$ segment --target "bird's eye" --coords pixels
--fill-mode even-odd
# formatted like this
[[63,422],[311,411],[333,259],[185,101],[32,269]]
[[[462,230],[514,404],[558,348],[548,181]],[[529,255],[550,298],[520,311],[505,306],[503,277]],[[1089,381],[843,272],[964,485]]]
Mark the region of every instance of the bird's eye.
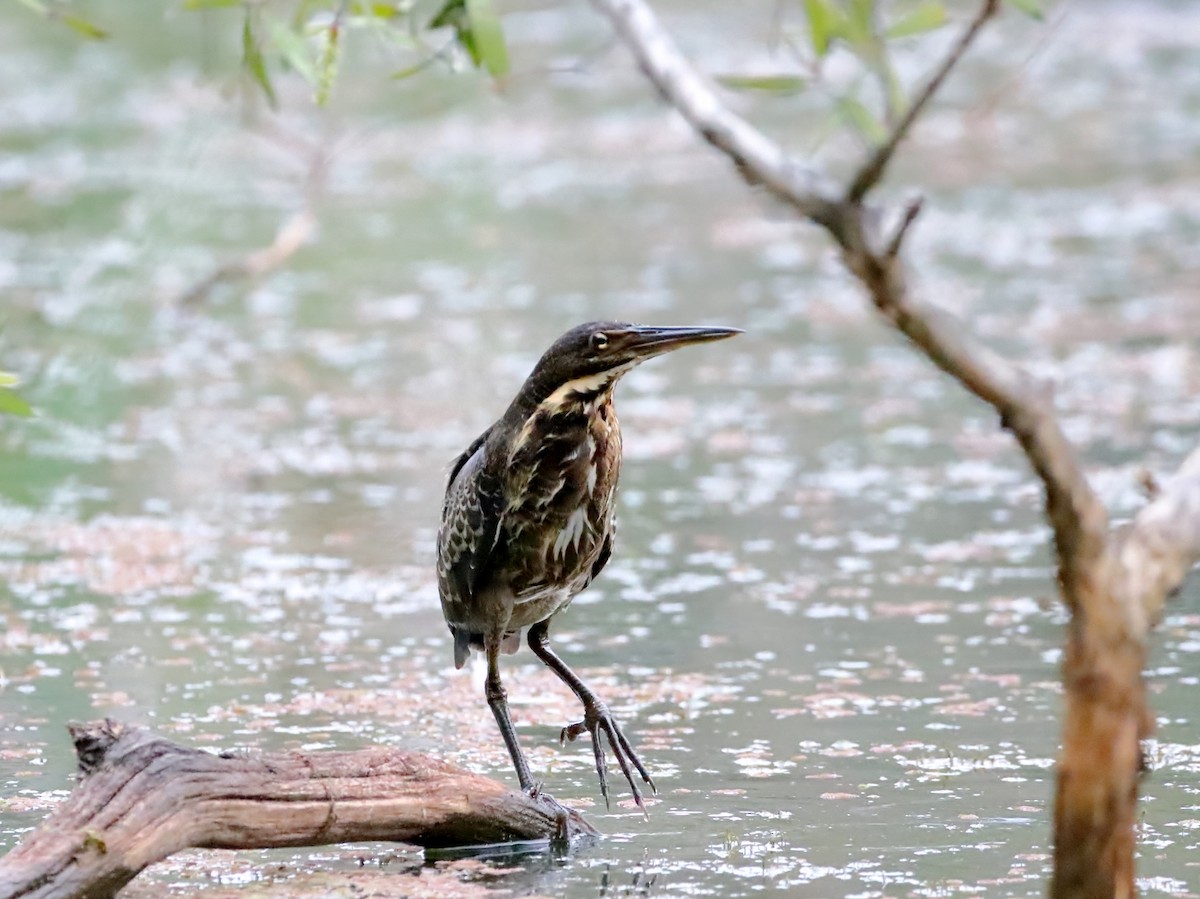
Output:
[[609,339],[607,335],[602,332],[597,332],[592,334],[591,341],[594,350],[601,351],[606,349],[609,343]]

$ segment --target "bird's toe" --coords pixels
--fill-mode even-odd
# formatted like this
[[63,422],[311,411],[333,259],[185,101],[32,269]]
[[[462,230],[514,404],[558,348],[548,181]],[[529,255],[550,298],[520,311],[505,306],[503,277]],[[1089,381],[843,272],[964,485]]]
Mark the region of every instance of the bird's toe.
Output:
[[657,794],[657,789],[645,766],[605,704],[599,701],[585,703],[583,720],[567,725],[560,733],[560,742],[564,744],[574,740],[586,733],[591,737],[597,774],[605,804],[609,806],[609,793],[607,781],[607,765],[605,745],[615,758],[631,790],[635,804],[646,813],[645,803],[634,772],[647,784],[652,792]]

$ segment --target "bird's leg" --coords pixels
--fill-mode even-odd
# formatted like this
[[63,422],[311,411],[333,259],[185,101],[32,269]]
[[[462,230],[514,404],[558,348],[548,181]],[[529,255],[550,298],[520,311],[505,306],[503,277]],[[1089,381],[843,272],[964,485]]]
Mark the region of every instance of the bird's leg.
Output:
[[[485,687],[486,696],[514,765],[522,791],[541,804],[556,818],[556,833],[552,842],[561,844],[568,841],[573,812],[546,793],[542,792],[540,785],[534,782],[527,762],[520,747],[509,715],[506,692],[500,680],[499,667],[500,635],[484,637],[488,671]],[[590,832],[590,826],[575,814],[576,822],[582,822],[583,833]]]
[[531,649],[575,694],[583,705],[584,719],[562,728],[561,741],[573,740],[584,733],[589,733],[592,740],[596,766],[602,794],[607,807],[609,800],[606,776],[607,768],[601,734],[603,733],[629,784],[635,801],[644,812],[645,808],[641,793],[633,775],[634,768],[652,791],[657,792],[652,778],[604,703],[597,696],[548,645],[548,620],[533,625],[529,630],[528,643]]
[[509,714],[506,692],[500,680],[499,668],[500,634],[485,636],[485,653],[487,661],[487,676],[485,684],[485,694],[516,770],[521,789],[532,795],[537,791],[527,762],[520,747]]

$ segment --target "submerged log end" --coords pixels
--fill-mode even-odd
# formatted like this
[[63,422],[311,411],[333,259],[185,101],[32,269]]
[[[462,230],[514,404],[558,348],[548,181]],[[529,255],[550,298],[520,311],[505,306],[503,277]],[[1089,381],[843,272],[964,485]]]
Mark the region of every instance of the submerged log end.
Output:
[[81,773],[88,775],[100,768],[104,762],[110,749],[127,731],[127,727],[114,719],[106,718],[102,720],[89,722],[72,722],[67,725],[68,731],[73,742]]

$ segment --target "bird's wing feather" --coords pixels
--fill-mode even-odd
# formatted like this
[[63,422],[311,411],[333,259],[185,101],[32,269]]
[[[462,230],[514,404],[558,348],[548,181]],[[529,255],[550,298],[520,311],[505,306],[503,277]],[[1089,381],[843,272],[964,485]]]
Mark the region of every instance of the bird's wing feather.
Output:
[[465,451],[456,459],[451,469],[448,479],[448,486],[445,501],[449,501],[455,486],[458,475],[466,464],[486,442],[492,430],[491,426],[472,441]]
[[616,528],[616,522],[614,520],[605,535],[603,543],[599,553],[592,567],[588,580],[589,585],[601,572],[609,560],[612,554]]
[[442,522],[438,548],[442,590],[462,600],[471,599],[485,586],[495,560],[503,509],[499,485],[485,483],[486,474],[482,472],[489,430],[480,435],[456,461],[452,469],[443,509]]

